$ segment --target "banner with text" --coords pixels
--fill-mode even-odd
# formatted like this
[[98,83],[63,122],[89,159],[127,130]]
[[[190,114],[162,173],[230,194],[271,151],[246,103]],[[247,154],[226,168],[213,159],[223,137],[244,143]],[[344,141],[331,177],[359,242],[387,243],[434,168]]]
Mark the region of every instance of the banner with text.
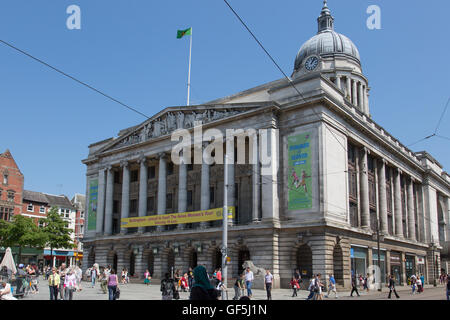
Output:
[[288,181],[289,189],[288,210],[292,211],[312,208],[312,197],[311,166],[311,156],[310,133],[306,133],[304,134],[288,137],[288,156],[289,160]]
[[[199,211],[179,213],[166,214],[162,215],[156,215],[141,217],[135,217],[125,218],[121,219],[121,227],[124,228],[147,227],[148,226],[158,226],[176,224],[181,224],[203,222],[221,220],[223,219],[223,208],[216,208],[212,209]],[[235,207],[228,207],[228,218],[230,219],[234,218],[235,214]]]
[[98,190],[98,180],[96,179],[90,181],[89,189],[88,210],[88,229],[89,231],[94,230],[96,230],[97,208]]

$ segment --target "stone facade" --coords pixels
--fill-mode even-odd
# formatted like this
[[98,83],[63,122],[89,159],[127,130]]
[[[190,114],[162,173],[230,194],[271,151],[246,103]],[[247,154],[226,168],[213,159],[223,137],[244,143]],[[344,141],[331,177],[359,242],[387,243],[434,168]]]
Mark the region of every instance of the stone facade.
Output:
[[[438,162],[425,152],[413,153],[370,118],[368,79],[364,77],[356,48],[348,39],[333,33],[333,17],[325,4],[319,23],[318,41],[326,41],[325,36],[340,40],[345,48],[336,45],[325,52],[322,46],[314,47],[313,42],[307,42],[298,55],[291,83],[282,79],[202,105],[165,109],[140,125],[120,131],[119,136],[89,146],[89,157],[82,162],[87,166],[87,221],[85,230],[83,267],[87,268],[95,262],[101,265],[110,264],[118,269],[126,268],[140,278],[147,267],[156,279],[175,268],[183,270],[202,263],[209,271],[220,265],[221,222],[141,228],[127,231],[120,229],[120,218],[220,208],[224,205],[224,191],[226,187],[228,205],[236,207],[237,215],[228,228],[229,277],[236,277],[242,270],[242,263],[249,259],[258,267],[270,269],[275,279],[274,287],[287,287],[294,270],[298,268],[306,280],[316,273],[334,274],[339,285],[349,288],[352,274],[368,273],[380,261],[382,282],[391,273],[404,285],[410,273],[424,273],[429,281],[438,275],[432,272],[446,265],[440,262],[447,254],[445,249],[450,237],[449,218],[450,177]],[[177,142],[171,141],[171,133],[178,129],[186,129],[195,137],[196,121],[203,122],[203,131],[214,128],[225,134],[227,129],[255,129],[256,133],[245,142],[246,152],[239,151],[236,157],[255,155],[269,161],[270,165],[264,162],[229,165],[228,184],[224,183],[224,166],[220,164],[173,165],[170,153]],[[289,163],[288,139],[302,134],[308,136],[310,149],[311,180],[311,205],[304,209],[289,209],[290,193],[293,188]],[[378,254],[376,233],[378,228],[381,240]],[[226,154],[233,158],[235,151],[226,147]],[[440,264],[433,268],[434,259]]]

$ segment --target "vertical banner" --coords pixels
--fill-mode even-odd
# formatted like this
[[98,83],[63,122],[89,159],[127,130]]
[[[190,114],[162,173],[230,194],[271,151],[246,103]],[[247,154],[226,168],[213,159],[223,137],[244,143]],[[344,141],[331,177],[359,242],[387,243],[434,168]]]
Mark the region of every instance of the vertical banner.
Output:
[[90,181],[89,189],[88,210],[88,231],[95,230],[96,230],[97,203],[98,197],[98,179],[95,179]]
[[288,137],[288,184],[289,188],[288,205],[288,210],[292,211],[308,209],[312,209],[312,195],[311,162],[311,148],[310,143],[311,133],[304,133],[304,134]]

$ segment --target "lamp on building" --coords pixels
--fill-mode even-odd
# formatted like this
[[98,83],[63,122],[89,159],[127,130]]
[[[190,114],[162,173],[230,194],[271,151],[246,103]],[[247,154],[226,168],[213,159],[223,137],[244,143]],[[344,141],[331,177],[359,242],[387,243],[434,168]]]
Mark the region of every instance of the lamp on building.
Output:
[[158,252],[158,247],[154,247],[152,251],[153,251],[153,254],[157,254]]
[[174,247],[174,253],[177,254],[179,253],[179,247],[180,246],[176,245]]
[[134,247],[133,249],[133,253],[134,255],[138,255],[139,253],[139,247]]
[[201,244],[197,244],[197,252],[200,253],[202,252],[202,245]]

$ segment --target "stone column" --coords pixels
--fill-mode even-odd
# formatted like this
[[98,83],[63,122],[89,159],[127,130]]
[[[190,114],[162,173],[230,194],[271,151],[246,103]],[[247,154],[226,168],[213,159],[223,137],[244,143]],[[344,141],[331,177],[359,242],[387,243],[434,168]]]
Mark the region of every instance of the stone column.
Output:
[[255,222],[259,221],[259,215],[260,193],[260,186],[261,182],[260,173],[260,168],[258,150],[258,134],[256,133],[253,137],[252,153],[253,157],[253,161],[252,184],[252,221]]
[[341,86],[341,78],[340,76],[336,76],[336,85],[340,91],[342,89]]
[[388,224],[387,203],[386,186],[386,182],[385,167],[386,161],[383,159],[380,166],[378,171],[379,185],[378,184],[379,190],[379,200],[380,216],[379,214],[380,220],[380,230],[382,234],[388,234]]
[[[141,217],[145,217],[147,214],[147,195],[148,177],[148,173],[147,160],[146,159],[143,155],[139,160],[140,166],[139,189],[139,201],[138,216]],[[138,230],[139,233],[143,233],[145,231],[145,227],[139,227]]]
[[357,87],[358,85],[358,105],[363,113],[364,111],[365,113],[365,107],[363,101],[364,101],[363,96],[363,86],[361,82],[358,82]]
[[[167,165],[166,154],[164,153],[160,153],[159,156],[159,165],[158,188],[158,195],[157,214],[160,215],[166,214],[166,196],[167,190],[166,186],[167,172]],[[158,225],[157,230],[161,231],[163,230],[163,226],[159,226]]]
[[[129,165],[127,161],[124,161],[120,163],[123,171],[122,188],[121,212],[121,218],[128,218],[129,216],[129,205],[130,199],[129,201],[130,194],[129,196],[130,190],[130,176]],[[126,234],[127,230],[127,228],[121,228],[120,230],[121,234]]]
[[103,235],[103,223],[104,219],[105,197],[105,172],[106,168],[102,168],[99,172],[98,193],[97,218],[96,216],[96,234],[99,235]]
[[413,185],[414,181],[412,177],[411,178],[408,182],[407,189],[407,204],[409,231],[408,235],[410,240],[416,240],[416,230],[415,226],[416,222],[414,208],[414,198]]
[[106,235],[110,235],[112,234],[113,214],[113,202],[114,180],[114,172],[111,166],[109,166],[107,170],[106,196],[105,211],[105,233]]
[[[187,210],[187,166],[184,162],[182,157],[180,157],[179,172],[178,194],[178,212],[186,212]],[[177,229],[183,229],[185,228],[185,224],[179,224]]]
[[266,134],[262,133],[260,136],[261,157],[262,163],[261,169],[262,193],[262,214],[262,220],[275,222],[279,221],[279,209],[278,186],[278,167],[279,161],[278,157],[279,153],[279,139],[278,130],[275,128],[270,128],[263,130]]
[[352,101],[351,88],[351,80],[349,76],[347,76],[346,81],[346,99],[348,96],[348,100],[351,101]]
[[[201,206],[200,210],[206,210],[210,209],[210,165],[205,163],[205,162],[202,156],[201,178],[201,200],[200,204]],[[200,222],[200,227],[204,228],[208,227],[209,223],[210,222]],[[203,144],[203,148],[202,151],[207,146]]]
[[369,116],[370,115],[369,104],[369,93],[370,89],[369,88],[365,88],[364,92],[365,98],[365,106],[366,112]]
[[144,246],[143,245],[139,245],[138,247],[137,245],[138,251],[138,252],[135,256],[135,277],[136,275],[138,279],[143,279],[143,276],[146,268],[144,264],[143,257]]
[[360,174],[361,182],[360,186],[361,192],[361,228],[370,228],[370,218],[369,195],[368,172],[367,156],[368,150],[364,146],[361,150],[361,161]]
[[357,98],[357,84],[356,80],[351,80],[353,81],[353,85],[352,100],[352,104],[356,106],[357,106],[358,103]]
[[394,187],[394,195],[395,227],[395,235],[398,237],[403,237],[403,232],[402,213],[401,192],[401,170],[399,169],[398,168],[395,176]]

